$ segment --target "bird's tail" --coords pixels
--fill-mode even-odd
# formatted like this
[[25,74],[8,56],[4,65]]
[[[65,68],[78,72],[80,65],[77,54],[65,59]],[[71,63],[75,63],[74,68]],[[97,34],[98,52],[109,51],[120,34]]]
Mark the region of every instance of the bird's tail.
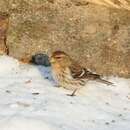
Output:
[[111,82],[100,78],[95,80],[102,83],[103,83],[107,85],[113,85],[115,84]]

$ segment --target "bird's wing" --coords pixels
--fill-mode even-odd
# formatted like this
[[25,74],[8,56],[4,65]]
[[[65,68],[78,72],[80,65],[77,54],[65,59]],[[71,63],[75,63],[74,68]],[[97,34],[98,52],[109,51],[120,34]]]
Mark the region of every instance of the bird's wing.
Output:
[[74,64],[71,64],[69,68],[70,68],[70,71],[73,78],[78,79],[82,79],[95,80],[108,85],[113,85],[113,83],[106,80],[102,79],[100,75],[92,73],[92,72],[87,70],[86,68],[82,67],[78,64],[76,63],[72,63]]
[[76,63],[72,63],[74,64],[71,64],[70,68],[71,74],[73,78],[78,78],[78,79],[82,78],[86,78],[91,79],[91,80],[100,78],[100,75],[96,74],[93,74],[93,73],[89,71],[85,68]]
[[75,63],[73,63],[70,67],[71,74],[73,78],[83,78],[84,77],[86,72],[85,68],[83,68],[79,65]]

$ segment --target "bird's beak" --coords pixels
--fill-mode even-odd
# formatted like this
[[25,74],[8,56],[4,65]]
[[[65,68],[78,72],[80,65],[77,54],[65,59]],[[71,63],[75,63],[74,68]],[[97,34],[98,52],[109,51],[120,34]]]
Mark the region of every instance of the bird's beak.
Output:
[[55,62],[55,59],[52,57],[50,57],[50,62],[53,63]]

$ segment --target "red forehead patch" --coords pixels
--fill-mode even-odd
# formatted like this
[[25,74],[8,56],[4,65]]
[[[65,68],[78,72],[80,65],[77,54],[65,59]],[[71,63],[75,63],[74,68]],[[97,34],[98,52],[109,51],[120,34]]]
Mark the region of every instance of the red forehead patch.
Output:
[[67,55],[65,52],[61,51],[57,51],[53,52],[52,56],[55,57],[61,55]]

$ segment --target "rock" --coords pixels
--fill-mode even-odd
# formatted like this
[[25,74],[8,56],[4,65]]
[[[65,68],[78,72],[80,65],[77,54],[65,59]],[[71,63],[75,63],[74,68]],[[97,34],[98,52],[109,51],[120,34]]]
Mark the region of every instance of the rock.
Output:
[[34,54],[36,55],[32,56],[32,58],[31,62],[37,65],[42,65],[48,67],[46,66],[50,66],[49,57],[45,54]]
[[[8,33],[7,38],[7,44],[9,48],[9,55],[19,59],[28,59],[24,61],[27,61],[33,54],[40,53],[50,55],[53,51],[57,50],[61,50],[66,52],[72,56],[76,60],[81,64],[100,74],[105,75],[115,75],[127,77],[130,77],[130,59],[129,61],[130,53],[130,12],[126,10],[110,8],[107,8],[107,6],[102,6],[94,4],[88,3],[91,1],[89,0],[71,0],[21,0],[5,2],[5,0],[0,0],[0,10],[7,12],[10,16],[10,21]],[[105,4],[109,5],[110,2],[106,2]],[[101,3],[104,0],[100,0]],[[113,1],[114,0],[108,0]]]

